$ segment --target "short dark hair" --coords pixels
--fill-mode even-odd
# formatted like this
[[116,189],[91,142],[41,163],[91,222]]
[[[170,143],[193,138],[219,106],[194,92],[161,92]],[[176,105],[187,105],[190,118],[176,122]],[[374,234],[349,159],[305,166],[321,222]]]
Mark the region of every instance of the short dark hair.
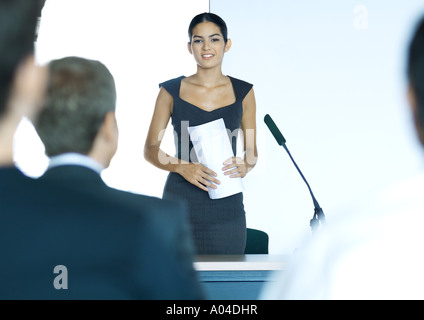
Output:
[[41,11],[42,3],[37,0],[1,0],[0,3],[0,117],[4,114],[9,96],[15,73],[18,66],[23,60],[27,56],[34,53],[34,44],[37,22]]
[[[416,99],[417,105],[416,123],[420,130],[424,130],[424,17],[422,17],[420,21],[419,21],[413,34],[413,36],[409,46],[407,62],[407,73],[409,84],[413,90]],[[424,137],[421,137],[422,141]]]
[[116,91],[114,78],[105,65],[98,61],[77,57],[66,57],[61,59],[51,61],[48,65],[50,71],[46,97],[42,110],[34,122],[34,126],[44,145],[46,153],[49,157],[70,152],[84,154],[88,154],[92,148],[95,139],[107,113],[116,111]]
[[227,26],[224,20],[216,14],[206,12],[197,15],[193,18],[189,26],[188,32],[189,38],[190,43],[191,43],[193,34],[193,29],[199,24],[203,22],[211,22],[215,24],[219,27],[224,39],[224,42],[227,43],[228,39],[228,31]]

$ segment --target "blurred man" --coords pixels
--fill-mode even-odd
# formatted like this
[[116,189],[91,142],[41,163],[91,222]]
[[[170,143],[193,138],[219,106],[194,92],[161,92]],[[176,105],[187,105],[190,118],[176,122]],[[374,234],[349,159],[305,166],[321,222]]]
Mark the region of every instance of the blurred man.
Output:
[[21,173],[13,167],[13,136],[17,127],[23,116],[30,117],[37,111],[44,93],[46,69],[34,65],[34,35],[38,17],[40,13],[39,3],[35,1],[28,2],[23,0],[14,1],[10,0],[1,0],[0,5],[0,145],[0,167],[7,167],[20,177]]
[[[108,278],[116,276],[115,284],[134,291],[132,295],[122,292],[124,298],[140,298],[167,299],[201,299],[203,295],[193,267],[193,254],[190,233],[186,224],[185,207],[177,203],[121,191],[108,187],[101,178],[100,174],[103,169],[108,167],[117,149],[119,133],[115,116],[116,94],[114,78],[107,68],[101,62],[77,57],[68,57],[49,62],[49,79],[46,101],[40,114],[34,122],[35,127],[45,146],[46,153],[50,158],[49,168],[39,180],[45,183],[61,185],[52,194],[52,198],[62,197],[69,192],[78,194],[72,199],[72,205],[82,208],[77,210],[69,210],[69,216],[63,214],[63,209],[51,213],[78,222],[79,226],[63,226],[58,234],[55,234],[55,242],[67,247],[63,257],[69,268],[74,270],[73,281],[87,281],[97,273],[87,274],[87,269],[92,263],[101,269],[109,267]],[[67,240],[73,234],[79,234],[72,245],[67,245]],[[124,217],[128,210],[139,211],[139,215]],[[103,209],[95,211],[90,207],[95,205]],[[127,278],[127,283],[118,281],[122,277]],[[81,282],[81,294],[86,287]],[[86,257],[91,257],[88,267]],[[90,216],[89,222],[83,220]],[[86,197],[92,200],[90,205]],[[72,257],[67,254],[72,251]]]
[[[43,100],[47,79],[47,69],[34,65],[33,44],[39,10],[38,1],[18,0],[0,0],[0,251],[2,255],[0,267],[0,299],[203,299],[203,292],[192,265],[191,244],[187,236],[184,207],[178,204],[125,193],[107,188],[91,169],[78,171],[79,167],[66,172],[68,177],[52,175],[39,180],[28,178],[13,166],[13,135],[23,116],[34,119]],[[113,154],[113,148],[107,147],[104,152],[98,150],[97,145],[105,146],[117,138],[109,136],[110,122],[114,117],[105,115],[104,120],[94,124],[93,137],[96,141],[95,153],[106,160]],[[53,79],[49,83],[49,89],[58,82]],[[107,96],[114,97],[114,93],[106,92]],[[67,83],[66,76],[59,80]],[[90,166],[97,160],[93,160],[86,165]],[[73,184],[78,179],[79,186]]]

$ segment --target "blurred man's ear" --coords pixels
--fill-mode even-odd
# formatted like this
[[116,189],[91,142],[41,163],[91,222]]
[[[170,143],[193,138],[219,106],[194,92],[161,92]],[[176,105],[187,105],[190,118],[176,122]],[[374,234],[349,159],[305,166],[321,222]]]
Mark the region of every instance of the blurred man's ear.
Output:
[[412,111],[414,124],[415,124],[415,128],[418,135],[418,137],[422,145],[424,145],[424,128],[421,119],[420,110],[419,110],[417,97],[413,88],[410,84],[408,90],[408,100]]
[[415,92],[411,84],[410,86],[409,84],[408,89],[408,100],[409,104],[414,112],[415,113],[418,106],[417,105],[417,100]]
[[26,117],[32,120],[37,115],[44,100],[47,86],[48,74],[48,66],[38,66],[33,55],[31,55],[22,61],[15,73],[13,85],[9,99],[7,109],[8,113],[17,117]]
[[105,168],[109,167],[111,161],[115,154],[117,150],[118,144],[119,132],[116,119],[114,112],[108,112],[105,116],[98,133],[94,141],[93,146],[88,155],[102,164]]
[[105,117],[104,123],[105,131],[106,138],[116,144],[119,133],[115,112],[108,112]]
[[13,140],[15,132],[23,116],[27,118],[32,121],[38,113],[45,97],[45,93],[47,85],[47,67],[40,67],[36,65],[34,57],[31,55],[22,61],[16,71],[9,98],[7,102],[6,109],[0,120],[0,166],[13,165]]

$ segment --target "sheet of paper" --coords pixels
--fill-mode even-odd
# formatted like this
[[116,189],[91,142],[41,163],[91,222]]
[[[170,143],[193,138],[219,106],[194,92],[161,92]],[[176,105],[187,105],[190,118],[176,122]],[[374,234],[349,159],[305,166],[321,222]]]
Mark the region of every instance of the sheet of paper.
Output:
[[234,156],[231,144],[224,121],[221,117],[220,119],[197,126],[192,127],[188,127],[189,134],[193,144],[198,161],[205,166],[217,173],[217,178],[222,184],[217,185],[217,189],[209,188],[209,197],[212,199],[219,199],[242,192],[245,189],[241,178],[231,178],[229,176],[224,175],[224,171],[222,170],[224,161]]

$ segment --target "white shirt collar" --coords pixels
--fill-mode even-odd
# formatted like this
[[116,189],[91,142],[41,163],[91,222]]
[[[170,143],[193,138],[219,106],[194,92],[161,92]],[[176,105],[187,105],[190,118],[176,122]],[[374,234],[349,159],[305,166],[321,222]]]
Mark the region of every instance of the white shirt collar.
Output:
[[55,167],[66,165],[77,165],[89,168],[100,174],[104,167],[98,162],[88,156],[76,153],[66,153],[60,155],[51,157],[49,164],[48,169]]

